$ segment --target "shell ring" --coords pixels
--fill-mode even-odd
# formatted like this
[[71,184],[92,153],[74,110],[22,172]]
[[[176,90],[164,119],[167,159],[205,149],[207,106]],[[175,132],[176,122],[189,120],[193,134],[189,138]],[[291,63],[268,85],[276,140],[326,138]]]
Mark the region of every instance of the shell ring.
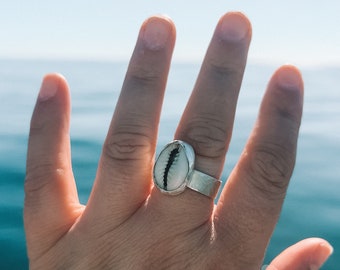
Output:
[[174,140],[166,145],[159,155],[155,163],[153,172],[154,184],[161,192],[171,195],[176,195],[182,193],[185,189],[187,187],[193,190],[211,198],[215,198],[221,184],[221,181],[200,171],[194,170],[195,160],[195,153],[192,146],[185,142],[178,140]]

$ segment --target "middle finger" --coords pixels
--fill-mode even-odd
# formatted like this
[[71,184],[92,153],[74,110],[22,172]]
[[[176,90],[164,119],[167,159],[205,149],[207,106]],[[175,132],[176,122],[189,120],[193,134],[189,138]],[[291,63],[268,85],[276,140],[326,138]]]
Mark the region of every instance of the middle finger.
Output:
[[[238,95],[241,84],[251,37],[251,28],[250,23],[246,17],[240,13],[233,12],[225,15],[220,19],[209,47],[195,86],[178,127],[174,138],[184,141],[192,146],[196,154],[195,163],[195,169],[216,178],[220,176],[231,134]],[[158,190],[154,190],[153,197],[158,207],[163,211],[183,217],[183,222],[189,219],[191,224],[197,223],[197,226],[210,218],[213,205],[213,199],[187,188],[182,194],[174,197],[161,194]]]

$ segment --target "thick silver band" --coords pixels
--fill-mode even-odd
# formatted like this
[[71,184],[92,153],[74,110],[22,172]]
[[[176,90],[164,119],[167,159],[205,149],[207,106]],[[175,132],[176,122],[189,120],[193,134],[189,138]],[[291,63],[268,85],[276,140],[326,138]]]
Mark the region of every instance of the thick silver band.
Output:
[[161,192],[172,195],[176,195],[182,193],[185,189],[187,187],[193,190],[211,198],[215,198],[221,185],[221,181],[200,171],[194,170],[195,154],[193,149],[189,144],[182,141],[176,140],[166,145],[159,155],[155,163],[154,170],[154,181],[155,185]]
[[196,170],[193,170],[189,177],[189,180],[187,184],[187,187],[202,194],[212,198],[215,198],[218,192],[219,188],[221,184],[221,181],[208,175]]

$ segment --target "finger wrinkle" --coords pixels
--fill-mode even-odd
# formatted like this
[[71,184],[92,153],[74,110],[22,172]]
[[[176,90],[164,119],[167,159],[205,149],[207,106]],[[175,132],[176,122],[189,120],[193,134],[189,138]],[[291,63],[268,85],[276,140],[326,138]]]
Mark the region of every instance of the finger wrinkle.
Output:
[[153,156],[153,145],[148,135],[140,132],[134,131],[135,132],[129,131],[131,132],[116,132],[110,135],[110,136],[105,143],[103,153],[108,157],[111,162],[118,161],[143,161],[147,157]]
[[211,81],[215,82],[220,84],[224,82],[228,82],[228,87],[230,87],[230,85],[237,85],[238,79],[242,78],[244,69],[242,64],[238,62],[236,63],[232,63],[229,58],[229,60],[224,60],[218,57],[212,57],[208,59],[207,58],[208,75]]
[[295,91],[293,92],[282,91],[282,89],[273,87],[275,88],[268,91],[263,102],[265,106],[261,106],[260,117],[261,121],[265,121],[269,119],[273,119],[269,122],[274,126],[275,125],[282,128],[284,126],[286,130],[289,129],[292,131],[297,130],[292,133],[296,134],[298,131],[301,123],[301,119],[303,107],[303,99],[299,93]]
[[249,184],[254,188],[253,195],[272,201],[282,200],[285,196],[291,174],[295,163],[295,159],[292,152],[288,153],[288,150],[279,145],[270,144],[264,145],[252,146],[252,150],[242,154],[243,169],[246,174],[247,182]]
[[128,76],[131,81],[130,80],[130,84],[132,81],[134,85],[138,86],[138,89],[142,88],[143,89],[153,89],[150,87],[149,86],[159,82],[159,81],[162,77],[163,72],[162,72],[159,67],[158,69],[154,69],[155,65],[152,63],[146,65],[143,61],[143,65],[134,65],[130,66],[128,73]]
[[212,158],[212,159],[224,157],[227,150],[227,147],[230,136],[226,129],[221,127],[221,123],[217,120],[217,121],[210,120],[208,125],[204,121],[188,123],[186,128],[182,132],[177,134],[176,137],[190,142],[193,146],[197,155],[208,158]]

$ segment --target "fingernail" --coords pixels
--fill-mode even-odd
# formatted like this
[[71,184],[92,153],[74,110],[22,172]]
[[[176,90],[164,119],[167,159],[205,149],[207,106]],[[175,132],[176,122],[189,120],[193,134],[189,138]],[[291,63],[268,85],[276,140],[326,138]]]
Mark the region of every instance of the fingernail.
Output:
[[334,250],[332,246],[327,242],[322,242],[318,247],[316,254],[318,254],[318,255],[313,262],[313,264],[309,266],[311,270],[317,270],[321,268],[322,266],[332,254]]
[[143,37],[145,44],[148,48],[154,50],[158,50],[164,47],[165,47],[166,44],[169,38],[171,31],[170,19],[168,19],[164,17],[152,17],[145,22]]
[[286,89],[297,90],[301,88],[303,83],[301,74],[297,68],[293,66],[287,65],[280,69],[280,71],[278,75],[278,82],[281,87]]
[[38,97],[39,101],[45,101],[53,97],[55,94],[57,90],[58,86],[54,79],[48,75],[43,79],[43,80]]
[[247,34],[249,30],[249,23],[246,19],[245,16],[240,13],[228,13],[222,18],[221,23],[220,29],[221,31],[222,39],[232,41],[239,41],[243,39]]

